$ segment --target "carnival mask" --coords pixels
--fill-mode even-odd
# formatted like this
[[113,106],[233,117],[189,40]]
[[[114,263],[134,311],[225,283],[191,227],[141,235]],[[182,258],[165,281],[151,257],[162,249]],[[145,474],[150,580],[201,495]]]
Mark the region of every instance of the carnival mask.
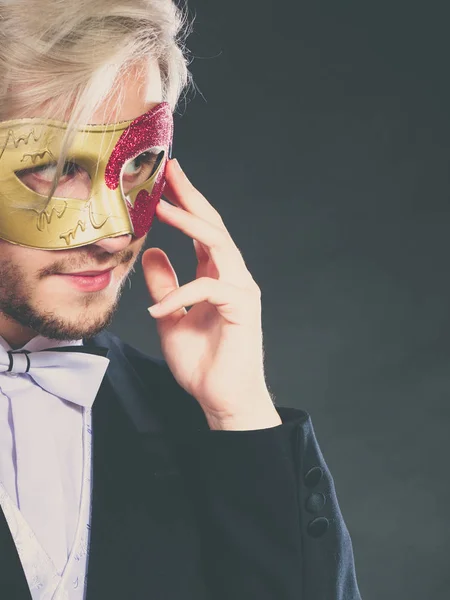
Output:
[[[52,170],[56,165],[67,123],[59,121],[30,118],[0,122],[0,238],[14,244],[44,250],[64,250],[90,244],[102,239],[127,234],[140,238],[150,230],[157,204],[163,192],[165,167],[170,157],[173,133],[173,119],[169,103],[163,102],[134,120],[104,125],[89,125],[78,130],[68,152],[63,174],[50,201],[46,202],[47,194],[42,194],[42,182],[47,182],[49,192],[52,179]],[[82,173],[86,186],[82,197],[73,197],[75,186],[71,188],[68,173]],[[133,169],[137,161],[139,169]]]

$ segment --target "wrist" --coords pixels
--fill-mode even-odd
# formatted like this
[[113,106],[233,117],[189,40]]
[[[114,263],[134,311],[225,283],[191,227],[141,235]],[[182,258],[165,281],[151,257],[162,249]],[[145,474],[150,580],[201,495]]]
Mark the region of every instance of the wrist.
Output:
[[274,405],[270,402],[270,406],[256,409],[250,413],[245,414],[243,413],[220,418],[216,415],[210,415],[206,414],[206,418],[210,429],[215,430],[244,431],[264,429],[274,427],[283,423]]

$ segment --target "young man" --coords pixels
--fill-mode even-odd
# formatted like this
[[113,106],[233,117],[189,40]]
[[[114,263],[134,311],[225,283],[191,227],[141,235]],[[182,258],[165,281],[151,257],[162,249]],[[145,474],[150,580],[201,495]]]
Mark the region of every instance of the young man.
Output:
[[[169,0],[81,0],[76,3],[22,0],[1,4],[0,217],[0,597],[17,600],[74,599],[261,600],[359,600],[351,541],[338,505],[333,481],[316,440],[308,413],[274,405],[264,379],[260,292],[217,211],[189,181],[175,160],[169,160],[173,131],[172,112],[188,76],[179,36],[184,17]],[[154,216],[192,237],[198,262],[196,280],[181,287],[164,251],[152,247],[141,256],[149,295],[159,307],[150,313],[156,319],[164,360],[148,357],[104,330],[110,323],[124,284],[140,254]]]

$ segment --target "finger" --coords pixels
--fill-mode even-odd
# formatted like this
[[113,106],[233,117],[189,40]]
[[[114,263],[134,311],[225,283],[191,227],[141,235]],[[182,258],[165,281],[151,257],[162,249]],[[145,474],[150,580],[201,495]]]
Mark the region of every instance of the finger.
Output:
[[159,202],[158,218],[176,227],[190,237],[198,241],[206,247],[219,273],[220,278],[245,288],[251,277],[247,269],[241,253],[235,244],[227,230],[216,226],[182,209],[163,202]]
[[208,261],[210,257],[208,253],[203,244],[202,244],[197,240],[193,239],[193,243],[197,258],[198,262],[199,263],[203,263]]
[[179,314],[178,311],[205,301],[215,306],[220,314],[231,324],[241,325],[247,324],[260,326],[261,316],[261,308],[260,295],[253,290],[243,289],[228,283],[206,277],[202,277],[186,284],[168,294],[157,307],[152,307],[151,315],[158,319],[167,317],[172,314]]
[[[179,283],[175,272],[165,252],[158,248],[151,248],[146,250],[142,256],[142,262],[144,277],[151,298],[156,304],[169,294],[179,289]],[[183,309],[176,312],[172,317],[175,321],[186,314],[186,310]]]
[[195,249],[197,259],[197,263],[195,279],[202,277],[210,277],[215,279],[219,279],[220,275],[217,268],[214,263],[207,250],[201,243],[196,240],[193,240],[193,244]]
[[164,190],[164,196],[171,202],[219,227],[225,227],[222,219],[219,213],[201,193],[191,183],[184,172],[179,165],[175,158],[167,163],[165,174],[165,178],[167,184]]

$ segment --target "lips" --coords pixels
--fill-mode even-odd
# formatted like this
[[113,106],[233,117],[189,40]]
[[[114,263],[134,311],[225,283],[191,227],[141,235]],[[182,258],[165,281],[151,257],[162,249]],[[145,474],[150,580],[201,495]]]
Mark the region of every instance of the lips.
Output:
[[86,271],[82,273],[62,274],[58,275],[62,281],[81,292],[97,292],[109,287],[113,279],[112,269],[104,271]]
[[113,270],[114,267],[109,268],[109,269],[101,271],[86,271],[82,272],[66,273],[60,273],[60,275],[64,275],[82,277],[93,277],[106,274],[107,273]]

